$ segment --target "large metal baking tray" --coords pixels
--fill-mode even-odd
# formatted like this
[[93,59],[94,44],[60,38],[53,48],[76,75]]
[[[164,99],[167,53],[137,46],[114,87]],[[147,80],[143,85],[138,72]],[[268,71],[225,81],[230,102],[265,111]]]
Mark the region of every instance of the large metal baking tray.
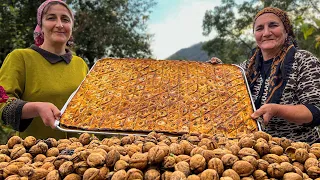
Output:
[[[70,127],[72,128],[68,127],[62,125],[58,119],[55,124],[56,124],[57,129],[67,132],[72,132],[81,133],[85,132],[97,134],[121,135],[126,135],[130,134],[143,136],[150,132],[151,131],[145,131],[143,130],[139,131],[121,130],[111,129],[113,130],[108,129],[98,130],[87,130],[78,128]],[[250,105],[253,111],[256,111],[249,88],[247,80],[245,74],[244,70],[239,66],[237,65],[222,65],[225,66],[232,66],[236,67],[240,70],[242,78],[246,88],[246,92],[250,101]],[[158,61],[167,62],[172,62],[172,60],[161,60],[131,59],[115,59],[107,58],[109,59],[104,59],[98,60],[95,64],[90,70],[87,76],[91,74],[91,72],[99,62],[104,61],[109,61],[107,60],[114,61],[132,61],[136,62],[147,61],[160,62]],[[78,88],[69,98],[62,109],[61,108],[62,117],[69,104],[72,100],[83,84],[85,82],[86,78],[85,78]],[[218,65],[213,65],[208,63],[196,62],[184,61],[178,60],[180,61],[174,61],[178,67],[182,62],[182,64],[191,63],[198,64],[196,65],[202,64],[206,66],[220,66]],[[261,124],[258,120],[257,125],[258,129],[256,130],[260,130],[262,129]],[[183,132],[175,133],[170,133],[170,132],[167,134],[174,135],[179,135],[183,134]],[[125,73],[127,72],[122,72]]]

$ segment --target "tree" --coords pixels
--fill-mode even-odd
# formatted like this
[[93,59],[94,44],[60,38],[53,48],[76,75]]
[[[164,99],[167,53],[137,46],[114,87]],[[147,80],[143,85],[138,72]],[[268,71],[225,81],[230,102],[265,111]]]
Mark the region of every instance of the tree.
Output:
[[150,41],[151,35],[146,32],[147,25],[146,22],[148,19],[151,12],[151,9],[155,4],[154,0],[94,0],[90,1],[78,0],[72,0],[71,3],[76,12],[76,20],[74,36],[76,45],[75,49],[78,55],[87,59],[92,65],[95,59],[105,56],[110,56],[123,58],[124,57],[133,57],[138,58],[149,57],[151,56],[150,45]]
[[213,39],[207,42],[203,47],[208,53],[210,55],[214,54],[219,58],[226,62],[232,62],[237,63],[241,58],[241,61],[247,59],[250,51],[255,45],[252,33],[252,25],[253,19],[256,13],[263,8],[268,6],[277,7],[288,12],[291,19],[294,25],[295,31],[299,45],[303,49],[309,50],[317,56],[320,57],[320,49],[315,46],[316,33],[309,33],[307,37],[306,34],[308,28],[302,29],[306,26],[310,27],[315,22],[307,22],[306,19],[316,19],[315,16],[314,9],[319,6],[319,3],[311,0],[307,1],[297,0],[274,1],[268,0],[257,0],[245,1],[241,4],[237,4],[234,0],[222,0],[222,4],[211,10],[206,11],[203,21],[203,35],[209,35],[213,30],[217,30],[217,36]]

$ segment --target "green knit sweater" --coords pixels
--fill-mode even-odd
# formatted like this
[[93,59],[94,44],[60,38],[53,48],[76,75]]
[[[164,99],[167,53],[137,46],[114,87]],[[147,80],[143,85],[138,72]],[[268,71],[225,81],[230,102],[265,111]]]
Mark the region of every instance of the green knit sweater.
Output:
[[[77,56],[73,56],[71,62],[68,64],[64,61],[52,64],[48,61],[40,54],[32,49],[29,48],[25,49],[17,49],[10,53],[6,58],[0,70],[0,85],[4,87],[7,93],[10,98],[16,98],[30,102],[51,102],[60,109],[61,109],[73,91],[75,91],[86,75],[88,71],[88,67],[84,61],[84,60]],[[20,136],[23,137],[30,135],[43,139],[50,137],[61,138],[65,138],[65,133],[57,130],[52,130],[51,128],[44,125],[40,117],[35,118],[24,132],[20,132]],[[0,104],[0,116],[2,119],[2,113],[3,109],[6,104]]]

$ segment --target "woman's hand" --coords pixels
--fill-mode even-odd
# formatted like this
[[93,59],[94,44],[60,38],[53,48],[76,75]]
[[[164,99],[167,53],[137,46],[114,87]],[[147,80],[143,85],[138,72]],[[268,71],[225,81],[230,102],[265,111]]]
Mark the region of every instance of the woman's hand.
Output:
[[60,111],[54,104],[46,102],[28,102],[23,106],[22,113],[22,119],[27,119],[36,117],[40,116],[43,122],[46,126],[49,126],[54,129],[55,127],[54,123],[55,121],[55,120],[59,119],[61,114]]
[[277,116],[279,108],[279,104],[266,104],[262,106],[258,109],[258,110],[254,112],[251,116],[253,119],[258,119],[256,118],[261,117],[263,118],[263,122],[266,126],[267,125],[272,117]]

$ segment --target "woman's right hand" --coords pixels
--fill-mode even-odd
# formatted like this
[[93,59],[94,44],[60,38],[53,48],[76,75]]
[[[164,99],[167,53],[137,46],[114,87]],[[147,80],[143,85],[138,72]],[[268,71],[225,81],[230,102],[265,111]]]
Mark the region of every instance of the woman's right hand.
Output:
[[46,102],[28,102],[23,106],[22,113],[22,119],[28,119],[40,116],[43,122],[46,126],[49,126],[54,129],[55,127],[54,122],[55,124],[55,120],[59,119],[61,114],[60,111],[54,104]]

